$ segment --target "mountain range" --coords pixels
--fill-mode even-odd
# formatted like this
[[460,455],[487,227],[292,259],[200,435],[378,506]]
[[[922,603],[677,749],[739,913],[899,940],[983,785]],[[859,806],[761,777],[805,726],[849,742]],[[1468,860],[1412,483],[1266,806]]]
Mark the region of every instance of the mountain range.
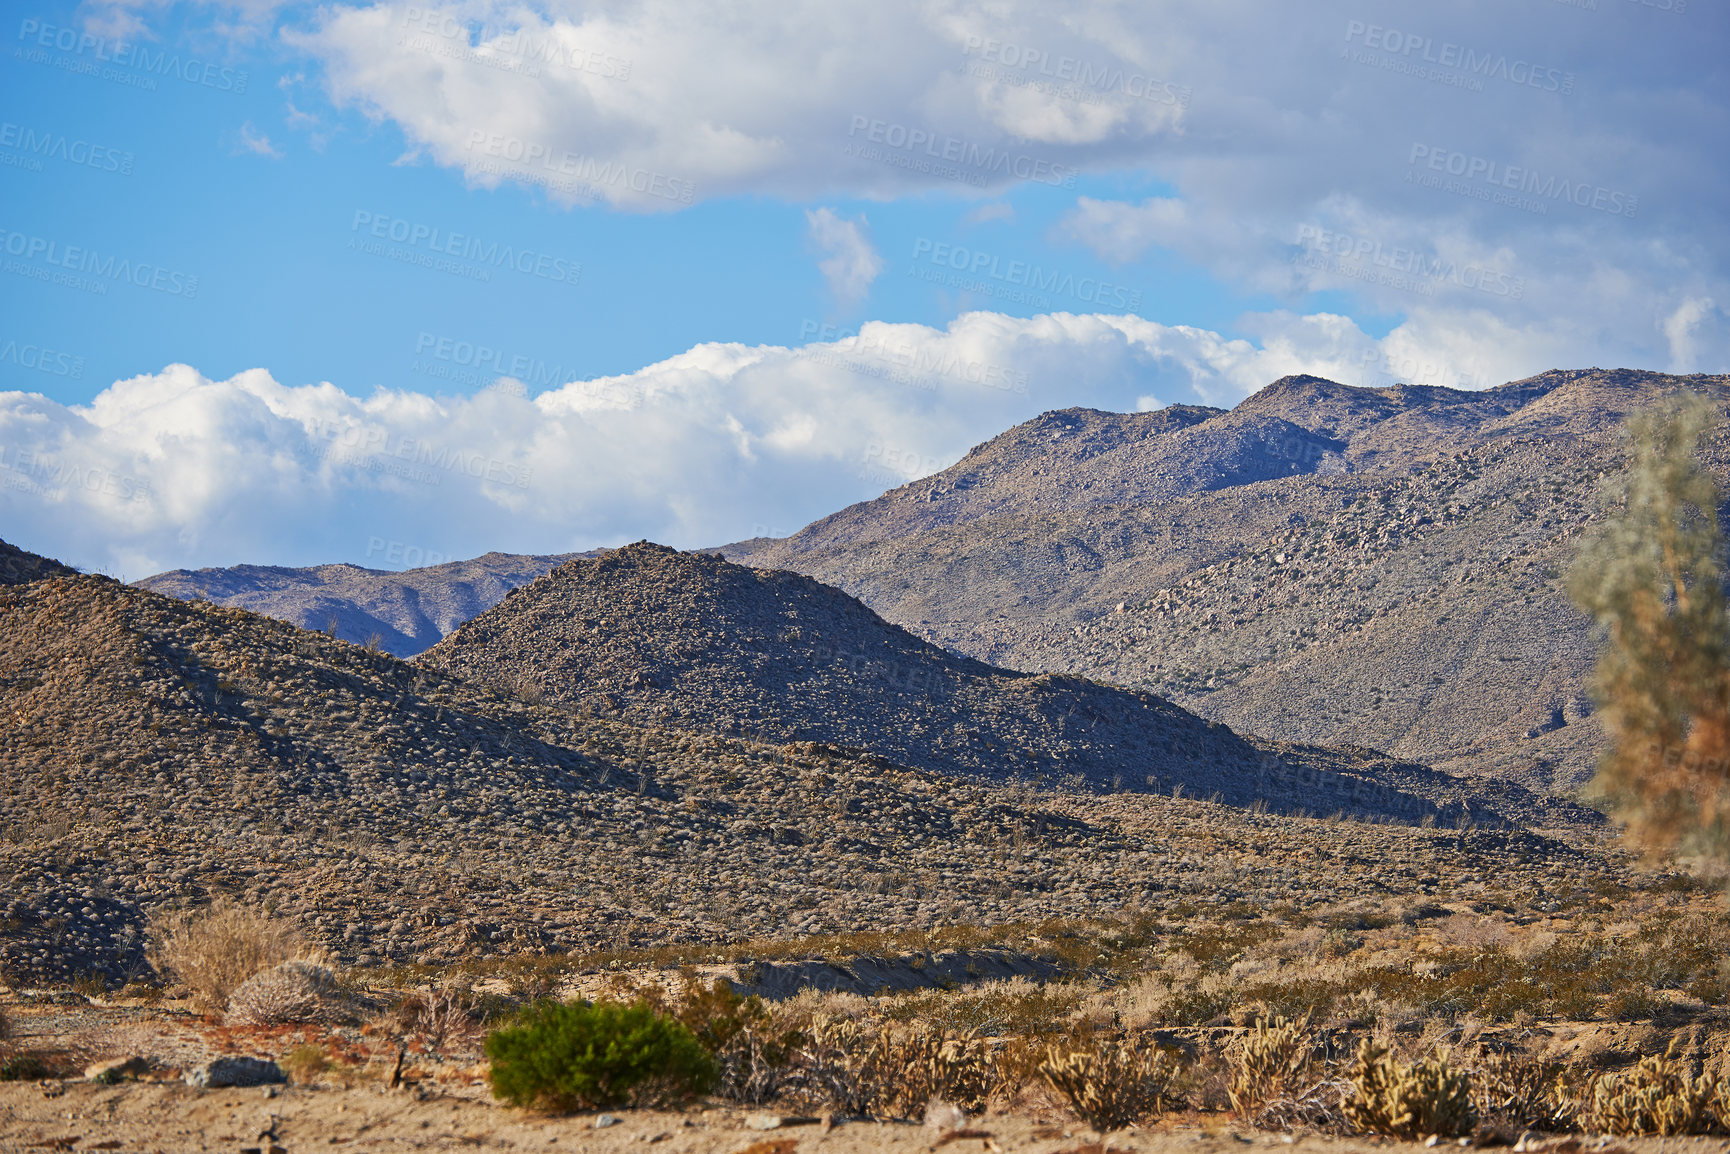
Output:
[[[1282,378],[1230,410],[1178,404],[1150,412],[1052,411],[983,443],[951,467],[825,517],[787,538],[744,541],[712,550],[734,562],[804,574],[852,595],[886,619],[953,654],[1024,672],[1071,675],[1169,698],[1197,715],[1276,742],[1361,747],[1455,773],[1496,776],[1541,791],[1576,792],[1603,748],[1586,682],[1597,644],[1589,624],[1564,596],[1564,576],[1580,540],[1601,514],[1604,486],[1624,465],[1617,429],[1628,412],[1680,387],[1730,396],[1730,378],[1587,369],[1557,370],[1481,392],[1412,385],[1363,390],[1308,376]],[[252,608],[320,629],[334,615],[356,641],[377,630],[393,653],[409,655],[563,560],[490,554],[471,562],[399,574],[237,568],[151,577],[145,587]],[[1708,467],[1730,482],[1730,455],[1721,436],[1706,451]],[[445,598],[439,615],[415,608]]]
[[[1059,919],[1121,917],[1126,909],[1300,910],[1345,902],[1420,901],[1437,886],[1541,885],[1622,876],[1626,866],[1593,833],[1596,814],[1504,784],[1460,779],[1365,752],[1251,742],[1152,696],[1070,678],[1019,674],[944,653],[812,579],[644,545],[565,563],[457,630],[415,662],[244,610],[173,598],[12,551],[0,598],[0,869],[9,880],[0,920],[0,976],[14,986],[100,973],[117,980],[149,971],[145,948],[153,913],[224,896],[291,916],[316,947],[344,963],[449,962],[515,953],[723,943],[776,935],[918,932],[953,923],[979,926],[980,940]],[[893,661],[938,693],[923,698],[882,670]],[[718,697],[747,732],[717,735],[724,714],[699,710]],[[942,743],[906,733],[919,723],[942,727]],[[762,629],[801,631],[777,643]]]

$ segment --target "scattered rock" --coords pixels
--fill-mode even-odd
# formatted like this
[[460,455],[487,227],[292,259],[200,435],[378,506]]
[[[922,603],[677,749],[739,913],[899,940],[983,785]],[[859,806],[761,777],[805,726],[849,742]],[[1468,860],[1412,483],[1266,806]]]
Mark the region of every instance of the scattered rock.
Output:
[[285,1082],[286,1078],[279,1066],[273,1061],[248,1057],[231,1057],[218,1058],[187,1072],[183,1079],[187,1085],[204,1088],[257,1086]]
[[756,1113],[747,1116],[742,1122],[745,1127],[752,1130],[765,1131],[788,1127],[818,1124],[822,1120],[814,1116],[797,1116],[768,1113]]

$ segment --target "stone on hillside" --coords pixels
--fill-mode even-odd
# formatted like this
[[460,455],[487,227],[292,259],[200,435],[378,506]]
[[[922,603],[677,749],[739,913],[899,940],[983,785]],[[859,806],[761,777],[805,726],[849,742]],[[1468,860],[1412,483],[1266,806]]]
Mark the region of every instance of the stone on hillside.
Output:
[[274,1061],[249,1057],[230,1057],[216,1058],[187,1072],[183,1079],[187,1085],[204,1088],[242,1087],[281,1083],[287,1081],[284,1073]]

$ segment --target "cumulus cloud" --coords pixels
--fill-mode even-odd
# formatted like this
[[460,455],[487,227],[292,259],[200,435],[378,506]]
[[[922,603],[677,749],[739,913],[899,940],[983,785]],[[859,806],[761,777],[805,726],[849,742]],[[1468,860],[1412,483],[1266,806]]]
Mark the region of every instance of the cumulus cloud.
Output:
[[980,12],[949,6],[662,0],[605,9],[553,0],[536,4],[475,0],[463,5],[334,5],[321,10],[310,28],[287,31],[288,40],[321,59],[332,99],[397,125],[424,154],[486,188],[509,182],[535,186],[563,204],[604,203],[648,211],[680,208],[704,198],[745,192],[817,197],[834,190],[868,197],[947,188],[967,193],[1032,180],[1052,184],[1073,181],[1077,163],[1177,132],[1183,117],[1180,88],[1166,80],[1172,62],[1156,43],[1124,55],[1104,31],[1050,45],[1057,52],[1084,52],[1090,82],[1080,96],[1055,92],[1023,53],[1004,58],[997,22]]
[[824,254],[818,265],[834,298],[843,310],[851,309],[864,301],[871,285],[882,269],[882,257],[872,245],[865,231],[866,223],[862,216],[858,221],[843,218],[827,207],[806,212],[807,225],[812,243]]
[[[1253,341],[1131,316],[1054,314],[1023,318],[978,311],[943,328],[870,322],[844,340],[796,347],[705,344],[631,374],[575,381],[533,397],[509,378],[466,398],[386,390],[359,397],[331,383],[285,385],[261,368],[213,381],[185,364],[114,383],[87,405],[67,406],[36,393],[0,393],[0,513],[8,538],[75,563],[134,578],[172,567],[259,562],[302,564],[342,559],[381,566],[400,556],[472,556],[488,550],[565,551],[647,537],[683,547],[712,545],[774,529],[782,532],[950,463],[972,446],[1045,410],[1077,404],[1121,411],[1179,401],[1230,405],[1282,375],[1301,371],[1364,384],[1418,344],[1406,333],[1374,341],[1344,317],[1277,313],[1258,317]],[[1455,384],[1445,346],[1434,353],[1432,383]]]
[[[284,22],[282,38],[314,59],[329,98],[401,131],[410,157],[453,169],[474,186],[531,185],[558,203],[673,212],[715,196],[888,198],[941,191],[984,198],[1023,181],[1072,186],[1078,173],[1157,183],[1158,195],[1083,196],[1054,233],[1121,263],[1171,251],[1242,291],[1271,294],[1291,308],[1310,292],[1329,291],[1381,315],[1407,315],[1438,331],[1512,332],[1523,348],[1569,346],[1586,359],[1724,366],[1725,347],[1708,315],[1697,334],[1688,301],[1729,299],[1730,205],[1722,196],[1724,151],[1700,146],[1726,119],[1721,92],[1675,79],[1714,75],[1718,39],[1703,33],[1708,11],[1606,6],[1390,3],[1371,16],[1350,0],[1270,8],[1247,0],[1180,0],[1155,7],[1025,1],[885,5],[856,0],[644,0],[625,6],[568,0],[465,0],[446,4],[332,3]],[[271,20],[275,0],[203,0],[230,27]],[[164,0],[97,0],[93,13],[137,20],[156,12]]]

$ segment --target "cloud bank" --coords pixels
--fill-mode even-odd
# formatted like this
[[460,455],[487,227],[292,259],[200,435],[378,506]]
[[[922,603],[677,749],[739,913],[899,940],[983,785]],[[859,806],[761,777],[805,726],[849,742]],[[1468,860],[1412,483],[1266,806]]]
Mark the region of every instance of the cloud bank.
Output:
[[[1053,407],[1087,406],[1123,411],[1175,402],[1229,405],[1288,372],[1313,372],[1351,383],[1386,384],[1400,334],[1376,342],[1340,316],[1268,314],[1255,342],[1129,316],[1055,314],[1023,319],[978,311],[944,328],[871,322],[843,340],[797,347],[706,344],[628,375],[572,382],[534,396],[509,377],[467,398],[382,390],[361,398],[330,383],[285,385],[261,368],[213,381],[186,364],[116,382],[87,405],[66,406],[34,393],[0,393],[0,513],[9,539],[76,564],[135,579],[167,568],[254,563],[305,564],[343,559],[384,568],[405,557],[467,557],[489,550],[561,552],[647,537],[686,548],[791,532],[816,517],[939,469],[985,439]],[[1444,366],[1427,379],[1453,385],[1459,372]]]

